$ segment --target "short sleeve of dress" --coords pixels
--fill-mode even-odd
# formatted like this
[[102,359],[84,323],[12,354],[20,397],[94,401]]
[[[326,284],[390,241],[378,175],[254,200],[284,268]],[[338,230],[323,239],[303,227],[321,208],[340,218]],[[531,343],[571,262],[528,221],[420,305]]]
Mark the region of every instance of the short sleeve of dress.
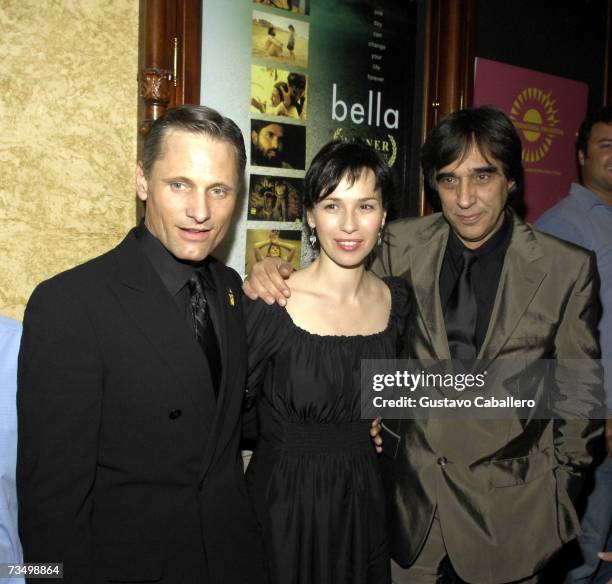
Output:
[[403,349],[410,345],[405,341],[411,333],[414,317],[414,311],[415,303],[412,289],[408,282],[404,278],[388,276],[383,279],[390,289],[392,297],[391,314],[391,318],[392,326],[396,329],[398,342],[397,357],[409,357],[405,353]]
[[249,392],[256,394],[258,388],[262,381],[269,360],[283,344],[288,328],[283,317],[284,309],[276,304],[271,306],[260,300],[252,301],[243,294],[242,300],[246,326],[248,350],[248,382]]

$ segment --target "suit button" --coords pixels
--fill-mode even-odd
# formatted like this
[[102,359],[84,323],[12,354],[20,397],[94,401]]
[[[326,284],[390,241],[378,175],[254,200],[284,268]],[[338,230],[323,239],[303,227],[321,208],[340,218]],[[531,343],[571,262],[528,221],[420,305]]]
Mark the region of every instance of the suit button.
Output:
[[447,461],[446,457],[439,457],[437,461],[438,465],[442,466],[446,465]]
[[174,420],[182,416],[182,411],[179,409],[174,409],[169,412],[169,418],[172,420]]

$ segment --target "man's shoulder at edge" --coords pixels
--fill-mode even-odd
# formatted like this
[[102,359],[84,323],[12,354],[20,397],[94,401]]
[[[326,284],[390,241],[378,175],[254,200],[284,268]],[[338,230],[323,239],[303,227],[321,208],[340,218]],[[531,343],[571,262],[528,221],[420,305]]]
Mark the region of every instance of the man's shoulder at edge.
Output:
[[573,183],[569,193],[541,215],[534,223],[535,229],[548,233],[567,241],[571,241],[580,245],[588,247],[590,233],[588,227],[592,221],[590,212],[596,202],[595,195],[577,183]]
[[[54,291],[58,294],[62,295],[60,291],[69,292],[71,296],[76,295],[90,295],[94,293],[109,281],[109,276],[117,269],[116,258],[117,252],[136,242],[133,228],[117,246],[93,258],[41,281],[34,289],[30,301],[42,293]],[[144,253],[141,261],[145,261]]]
[[[87,289],[92,286],[107,284],[109,275],[117,271],[117,254],[135,254],[132,261],[145,263],[148,261],[145,254],[140,254],[135,235],[135,229],[131,229],[118,245],[100,255],[48,278],[37,285],[35,292],[52,288],[77,291]],[[242,280],[236,271],[211,256],[209,261],[212,270],[229,285],[235,286],[238,291],[242,284]]]
[[[413,241],[420,240],[426,235],[431,235],[437,232],[438,227],[443,227],[445,223],[442,213],[434,213],[426,216],[397,219],[389,223],[387,228],[388,234],[387,241],[392,249],[396,243],[401,242],[401,247],[410,247]],[[515,226],[522,225],[526,229],[530,230],[545,256],[555,260],[559,258],[559,254],[565,254],[568,259],[578,260],[582,263],[589,260],[592,253],[580,245],[539,230],[534,226],[530,226],[515,216]]]
[[[567,276],[576,275],[575,271],[580,271],[585,264],[592,266],[588,269],[596,270],[596,258],[594,252],[578,244],[559,237],[536,229],[531,229],[534,235],[542,253],[543,257],[547,259],[554,267],[558,268],[562,265]],[[576,270],[571,269],[573,265]]]
[[8,317],[0,315],[0,333],[13,334],[20,334],[22,329],[22,324],[18,321]]

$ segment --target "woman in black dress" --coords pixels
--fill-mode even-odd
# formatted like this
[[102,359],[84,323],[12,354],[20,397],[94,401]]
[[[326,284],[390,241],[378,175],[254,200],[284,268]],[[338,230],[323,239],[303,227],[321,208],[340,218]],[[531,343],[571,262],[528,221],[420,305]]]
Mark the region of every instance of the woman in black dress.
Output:
[[389,584],[389,560],[385,530],[385,507],[376,451],[369,434],[370,420],[360,420],[360,358],[395,358],[409,306],[407,286],[400,278],[379,279],[365,268],[368,257],[380,239],[392,190],[391,172],[382,157],[365,145],[331,142],[317,154],[306,176],[304,202],[312,243],[321,249],[313,264],[292,274],[288,282],[292,294],[285,307],[245,299],[250,361],[249,389],[257,396],[258,440],[247,474],[247,480],[265,536],[273,584]]

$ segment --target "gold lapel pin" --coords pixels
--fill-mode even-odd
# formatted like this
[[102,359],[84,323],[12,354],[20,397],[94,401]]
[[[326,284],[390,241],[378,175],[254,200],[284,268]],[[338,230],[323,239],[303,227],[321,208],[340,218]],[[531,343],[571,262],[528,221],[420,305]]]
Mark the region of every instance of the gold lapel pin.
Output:
[[228,295],[229,297],[229,301],[231,306],[235,306],[235,299],[234,294],[231,288],[230,287]]

